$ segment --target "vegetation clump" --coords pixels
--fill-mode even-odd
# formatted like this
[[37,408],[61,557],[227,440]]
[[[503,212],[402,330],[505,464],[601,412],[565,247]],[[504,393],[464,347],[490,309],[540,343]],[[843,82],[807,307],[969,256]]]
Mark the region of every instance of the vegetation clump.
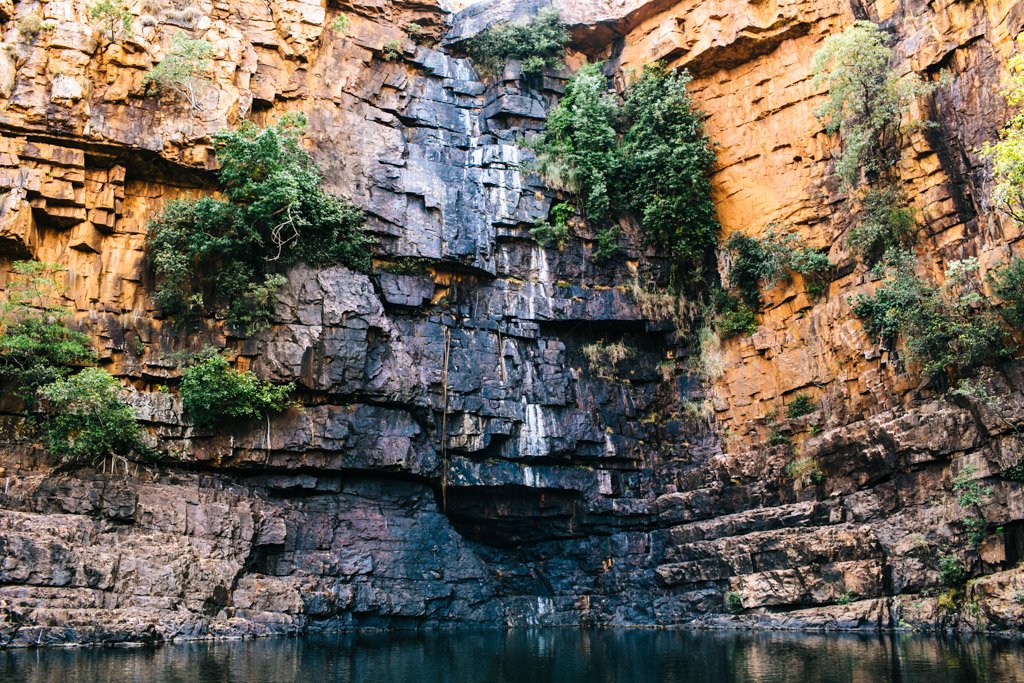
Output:
[[952,263],[947,272],[946,283],[938,288],[915,275],[913,255],[908,252],[891,252],[882,267],[887,281],[872,295],[859,295],[852,300],[854,314],[861,318],[867,332],[888,349],[895,350],[897,342],[901,339],[910,359],[920,364],[925,374],[934,379],[963,376],[970,370],[1006,358],[1011,350],[1006,340],[1008,334],[990,300],[984,295],[975,276],[978,266],[976,258]]
[[89,7],[88,14],[89,18],[104,30],[107,34],[110,42],[114,42],[120,34],[130,34],[133,16],[125,0],[100,0],[95,4]]
[[635,212],[648,243],[668,250],[677,266],[684,265],[692,275],[709,251],[716,245],[719,226],[711,198],[709,173],[716,159],[714,150],[704,131],[703,121],[686,89],[691,77],[686,73],[672,71],[661,65],[648,66],[628,88],[623,103],[610,91],[600,63],[586,66],[569,82],[566,95],[552,111],[544,135],[533,145],[538,154],[538,169],[550,185],[571,195],[575,204],[596,233],[596,256],[607,259],[618,251],[619,219],[622,212]]
[[38,390],[42,387],[70,375],[88,365],[95,363],[96,355],[87,336],[68,327],[69,311],[55,302],[62,292],[63,271],[55,265],[31,261],[18,261],[13,264],[11,275],[6,288],[6,298],[0,305],[0,379],[6,392],[15,392],[30,412],[36,406]]
[[122,401],[119,395],[121,387],[117,380],[104,370],[92,367],[84,369],[76,374],[55,381],[40,388],[44,418],[38,423],[46,449],[68,464],[94,464],[108,457],[124,457],[132,455],[153,455],[153,450],[145,444],[134,410]]
[[727,339],[738,336],[747,336],[753,334],[758,328],[756,313],[740,298],[723,289],[719,288],[715,292],[713,299],[713,307],[718,316],[717,328],[722,338]]
[[200,429],[209,429],[224,420],[246,420],[258,418],[283,411],[295,404],[289,397],[295,388],[295,384],[278,385],[261,380],[251,372],[232,369],[227,359],[216,353],[206,353],[183,371],[181,387],[181,398],[184,411],[191,424]]
[[786,406],[786,417],[789,419],[796,419],[812,413],[816,408],[816,404],[814,400],[810,395],[801,393],[795,396],[793,400]]
[[584,346],[582,352],[588,363],[590,369],[600,377],[607,378],[613,376],[619,364],[633,353],[622,341],[612,343],[597,342]]
[[761,288],[775,283],[787,276],[789,272],[797,272],[813,282],[818,282],[832,266],[827,256],[819,251],[807,247],[793,234],[778,234],[770,228],[763,238],[756,238],[738,234],[733,235],[727,244],[732,256],[732,262],[729,273],[729,281],[745,305],[753,311],[759,311],[763,303]]
[[825,476],[814,459],[810,457],[804,457],[793,461],[786,466],[785,473],[799,485],[804,486],[811,484],[815,485],[819,485],[825,482]]
[[963,583],[967,576],[965,567],[961,561],[954,555],[945,555],[939,559],[939,577],[942,582],[949,586],[957,586]]
[[996,143],[986,145],[985,152],[992,161],[996,184],[993,198],[999,207],[1006,212],[1018,223],[1024,223],[1024,32],[1017,39],[1017,50],[1008,63],[1009,76],[1004,86],[1003,94],[1009,106],[1018,110],[1004,126]]
[[223,199],[172,200],[150,225],[148,256],[156,278],[156,300],[166,315],[188,317],[206,313],[223,314],[230,323],[249,333],[270,319],[278,290],[285,281],[281,271],[298,261],[318,266],[340,263],[357,270],[369,269],[369,257],[361,210],[325,192],[317,168],[300,143],[307,122],[303,115],[287,115],[264,130],[247,121],[238,129],[214,134]]
[[468,55],[485,74],[496,74],[502,71],[510,60],[514,59],[521,62],[523,72],[528,75],[537,75],[546,68],[558,69],[564,66],[565,47],[571,37],[556,8],[548,8],[540,11],[526,23],[500,23],[492,26],[471,40],[468,45]]
[[202,107],[201,98],[204,87],[211,81],[208,74],[213,64],[213,45],[207,41],[190,39],[185,32],[179,31],[174,34],[167,56],[145,75],[144,83],[154,88],[173,92],[184,98],[189,104],[193,111],[201,111]]
[[561,250],[570,234],[569,222],[576,213],[572,205],[564,202],[553,205],[550,214],[550,220],[538,220],[531,229],[530,234],[533,239],[544,248],[553,244]]

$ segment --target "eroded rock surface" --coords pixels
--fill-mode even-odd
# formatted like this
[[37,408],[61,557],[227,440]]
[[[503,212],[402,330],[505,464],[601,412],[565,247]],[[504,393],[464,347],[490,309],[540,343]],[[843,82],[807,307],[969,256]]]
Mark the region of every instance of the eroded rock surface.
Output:
[[[1024,589],[1024,487],[1005,475],[1023,459],[1024,375],[1020,363],[1001,367],[991,381],[999,403],[943,398],[873,346],[849,311],[848,297],[873,285],[843,250],[849,212],[830,170],[834,146],[812,114],[821,97],[810,85],[809,61],[823,39],[856,19],[845,3],[654,0],[554,3],[573,28],[572,62],[602,57],[618,75],[660,58],[689,69],[721,158],[713,181],[724,232],[760,233],[772,221],[794,226],[811,245],[830,245],[839,276],[817,300],[797,282],[770,292],[759,332],[723,347],[724,375],[706,392],[690,370],[694,331],[677,329],[632,282],[664,283],[666,264],[629,227],[621,257],[597,262],[590,234],[578,234],[560,250],[540,248],[528,235],[556,196],[530,170],[520,138],[540,130],[569,73],[522,80],[515,65],[485,81],[459,53],[461,42],[494,21],[518,17],[550,3],[481,2],[454,16],[432,2],[204,2],[194,23],[166,14],[112,43],[88,24],[85,1],[0,3],[5,41],[13,47],[0,53],[0,243],[5,278],[14,257],[57,262],[69,270],[67,301],[152,433],[181,458],[148,468],[57,471],[45,455],[16,438],[14,415],[4,413],[0,508],[0,640],[15,645],[295,633],[309,630],[450,623],[708,625],[822,629],[915,627],[1020,630]],[[214,187],[209,134],[246,117],[263,123],[294,109],[308,112],[311,149],[331,190],[364,207],[378,245],[372,274],[299,267],[290,272],[272,327],[246,340],[212,319],[187,335],[152,306],[143,257],[147,221],[171,198],[201,195]],[[899,69],[952,78],[926,105],[938,128],[910,139],[901,174],[928,228],[924,248],[937,275],[950,260],[977,254],[985,269],[1019,251],[1020,233],[988,206],[989,180],[977,150],[1006,116],[997,86],[1024,15],[1019,2],[929,3],[913,1],[856,7],[895,31]],[[197,432],[183,422],[170,352],[212,344],[267,380],[299,382],[301,406],[261,423]],[[181,28],[216,44],[214,79],[196,112],[172,98],[145,96],[142,79]],[[968,466],[991,492],[977,512],[959,507],[952,480]],[[624,341],[632,354],[614,367],[590,367],[583,347],[598,342]],[[951,591],[940,576],[939,558],[956,555],[973,582]],[[796,420],[775,419],[799,391],[815,397],[817,411]],[[30,40],[19,33],[16,20],[31,12],[56,23]],[[962,520],[983,513],[988,532],[972,549]],[[418,44],[403,29],[414,20],[426,29]],[[345,33],[330,27],[341,12],[351,19]]]

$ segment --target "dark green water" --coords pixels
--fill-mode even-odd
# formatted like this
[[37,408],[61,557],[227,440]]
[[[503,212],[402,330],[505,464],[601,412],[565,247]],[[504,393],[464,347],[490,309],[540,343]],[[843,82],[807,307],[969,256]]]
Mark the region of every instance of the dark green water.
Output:
[[273,683],[306,682],[515,683],[578,682],[582,683],[783,681],[864,682],[901,681],[931,683],[981,681],[1024,681],[1024,648],[1018,643],[979,639],[963,641],[925,637],[666,632],[662,631],[553,629],[510,631],[373,635],[172,645],[154,648],[0,651],[0,682],[37,683],[135,682],[144,683]]

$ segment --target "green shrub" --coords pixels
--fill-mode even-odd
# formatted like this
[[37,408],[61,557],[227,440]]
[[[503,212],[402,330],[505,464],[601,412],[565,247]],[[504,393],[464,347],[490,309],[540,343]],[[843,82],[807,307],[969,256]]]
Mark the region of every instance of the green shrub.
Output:
[[756,315],[750,308],[737,297],[722,289],[717,289],[714,295],[714,307],[718,317],[717,327],[722,339],[728,339],[737,336],[746,336],[754,333],[758,327]]
[[203,356],[183,372],[181,387],[181,398],[184,411],[191,424],[200,429],[207,429],[227,419],[248,420],[283,411],[294,404],[288,397],[295,389],[295,383],[279,386],[259,379],[253,373],[234,370],[223,356],[214,353]]
[[910,252],[889,253],[883,267],[888,279],[873,295],[860,295],[853,300],[853,312],[863,321],[866,331],[887,348],[893,349],[901,337],[909,357],[922,365],[924,374],[934,378],[947,375],[962,376],[970,370],[1005,358],[1010,352],[1005,343],[1006,334],[990,304],[981,294],[975,273],[978,263],[973,259],[951,264],[944,287],[937,287],[920,279],[914,272],[914,260]]
[[89,18],[107,32],[110,42],[114,42],[120,33],[130,34],[133,16],[125,0],[100,0],[95,4],[89,7],[88,14]]
[[732,591],[726,592],[725,601],[725,607],[730,613],[737,614],[743,611],[742,597],[738,592]]
[[195,316],[207,313],[224,314],[229,322],[249,332],[270,319],[277,290],[284,281],[280,271],[299,261],[318,267],[338,262],[356,270],[367,270],[370,264],[368,242],[362,231],[362,213],[354,206],[323,191],[319,172],[300,142],[306,123],[302,115],[287,115],[263,130],[247,121],[236,131],[223,131],[213,135],[220,168],[219,177],[225,199],[173,200],[150,225],[148,256],[156,278],[155,298],[163,311],[172,316]]
[[351,26],[351,18],[344,14],[340,14],[331,22],[331,29],[343,36],[347,36]]
[[621,341],[610,343],[601,341],[584,346],[581,351],[588,362],[589,369],[600,377],[611,378],[615,373],[619,364],[634,353]]
[[898,247],[906,248],[912,244],[916,227],[916,221],[912,210],[906,206],[906,202],[899,192],[890,188],[884,189],[872,189],[865,195],[859,220],[848,232],[846,238],[847,245],[866,263],[873,265],[879,263],[887,252]]
[[841,605],[849,605],[853,603],[855,597],[852,591],[846,590],[841,594],[837,600],[836,604]]
[[[837,173],[847,185],[856,185],[864,174],[869,180],[888,177],[900,157],[903,141],[905,113],[914,99],[933,90],[915,75],[898,77],[888,68],[892,53],[889,36],[878,26],[868,21],[857,21],[841,34],[827,38],[822,48],[814,56],[811,67],[814,87],[827,87],[828,99],[815,113],[823,123],[827,132],[841,135],[843,149],[837,163]],[[910,127],[922,125],[911,121]]]
[[811,413],[816,409],[816,404],[813,398],[807,394],[797,394],[786,408],[786,417],[789,419],[795,419]]
[[492,26],[468,42],[468,55],[485,74],[496,74],[504,69],[509,60],[516,59],[522,63],[523,72],[527,74],[538,74],[545,68],[562,69],[566,45],[569,41],[570,35],[557,10],[550,8],[540,11],[525,24],[513,23],[500,23]]
[[808,281],[809,289],[821,289],[823,277],[832,267],[827,255],[805,246],[794,234],[777,234],[770,228],[761,239],[735,233],[726,245],[732,256],[729,278],[730,283],[746,306],[755,312],[761,309],[762,302],[761,286],[771,285],[787,276],[790,271],[799,273]]
[[994,293],[1002,302],[1002,306],[999,311],[1006,322],[1012,327],[1019,330],[1024,328],[1024,258],[1015,257],[1007,265],[993,273],[990,277]]
[[213,64],[213,45],[206,40],[191,40],[183,30],[174,33],[168,54],[152,69],[145,76],[144,83],[161,90],[168,90],[177,94],[186,99],[193,111],[201,111],[200,99],[203,87],[211,81],[208,74]]
[[608,90],[607,79],[602,72],[602,63],[584,66],[568,83],[565,96],[549,114],[543,136],[534,146],[538,156],[538,169],[552,188],[571,192],[589,222],[599,225],[611,217],[611,190],[615,185],[621,170],[621,158],[615,126],[622,112],[615,98]]
[[152,450],[144,444],[141,429],[137,422],[134,411],[119,398],[120,384],[110,374],[99,368],[87,368],[67,378],[61,378],[39,389],[45,419],[41,420],[39,425],[45,447],[64,462],[78,464],[93,464],[109,456],[152,455]]
[[575,214],[573,207],[566,203],[560,203],[553,206],[551,210],[551,221],[538,220],[531,230],[530,235],[537,243],[544,247],[554,244],[561,250],[569,236],[569,221]]
[[16,391],[28,411],[35,408],[39,388],[71,374],[81,367],[94,363],[97,359],[90,340],[86,335],[70,329],[67,324],[70,312],[54,303],[62,291],[62,271],[58,266],[31,261],[14,262],[7,287],[5,300],[0,304],[0,378],[6,391]]
[[400,58],[402,54],[402,42],[396,39],[395,40],[391,40],[385,43],[382,48],[382,56],[385,61],[394,61]]
[[942,582],[950,586],[956,586],[962,584],[966,577],[966,571],[961,561],[955,555],[947,555],[940,558],[939,563],[939,577]]
[[693,272],[706,253],[716,245],[719,223],[711,197],[710,172],[716,160],[714,149],[705,132],[702,119],[687,90],[691,78],[688,73],[671,71],[659,64],[645,66],[640,77],[628,87],[624,111],[629,127],[623,139],[623,174],[629,180],[624,190],[631,206],[640,216],[644,234],[653,243],[667,249]]
[[1010,118],[1001,132],[999,142],[985,146],[985,154],[992,159],[995,180],[994,201],[1018,223],[1024,223],[1024,107],[1024,33],[1017,37],[1017,49],[1008,62],[1008,79],[1004,84],[1003,94],[1009,106],[1017,109],[1017,113]]

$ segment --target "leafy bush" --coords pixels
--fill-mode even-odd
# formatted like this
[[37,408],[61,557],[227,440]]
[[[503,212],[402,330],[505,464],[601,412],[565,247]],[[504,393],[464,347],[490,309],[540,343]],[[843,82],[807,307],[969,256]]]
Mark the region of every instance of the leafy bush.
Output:
[[811,484],[818,485],[825,482],[825,477],[815,460],[810,457],[802,457],[788,464],[785,469],[785,474],[802,486]]
[[732,262],[729,273],[730,284],[738,291],[740,298],[748,308],[756,312],[762,307],[761,286],[774,284],[787,275],[788,271],[798,272],[807,279],[810,288],[820,291],[823,274],[833,267],[826,254],[805,246],[795,235],[789,234],[778,235],[770,228],[763,238],[755,238],[735,233],[726,245],[732,254]]
[[725,607],[730,613],[737,614],[743,611],[742,597],[738,592],[732,591],[726,592],[725,601]]
[[549,7],[540,11],[526,23],[500,23],[492,26],[471,40],[468,45],[469,56],[484,73],[495,74],[503,70],[510,59],[516,59],[522,63],[523,72],[527,74],[538,74],[545,68],[562,68],[566,45],[569,41],[570,35],[557,10]]
[[288,398],[295,388],[295,383],[279,386],[259,379],[253,373],[234,370],[224,356],[215,353],[204,355],[182,373],[181,396],[183,408],[191,424],[200,429],[207,429],[226,419],[253,419],[285,410],[294,403]]
[[77,464],[93,464],[109,456],[147,455],[153,453],[143,442],[142,431],[137,422],[134,411],[119,398],[120,384],[110,374],[99,368],[87,368],[72,376],[58,379],[38,390],[43,402],[45,419],[39,423],[46,449],[66,462]]
[[1001,132],[999,141],[991,145],[986,145],[985,152],[992,160],[996,184],[994,192],[994,200],[1018,223],[1024,223],[1024,107],[1024,34],[1017,36],[1017,50],[1008,63],[1008,79],[1004,86],[1003,93],[1009,106],[1018,109],[1017,113],[1009,119]]
[[939,577],[942,582],[950,586],[956,586],[962,583],[966,577],[966,571],[961,561],[955,555],[947,555],[940,558],[939,563]]
[[218,132],[213,138],[220,167],[219,177],[225,198],[171,201],[150,225],[148,248],[157,283],[155,298],[163,310],[171,316],[194,316],[207,312],[224,313],[228,321],[249,331],[270,319],[277,290],[285,280],[277,271],[302,260],[316,267],[338,262],[361,271],[369,268],[369,248],[361,227],[363,214],[352,204],[322,191],[320,174],[299,141],[307,123],[302,115],[287,115],[263,130],[246,121],[238,130]]
[[535,146],[538,156],[538,168],[550,186],[572,193],[589,221],[598,225],[608,219],[611,212],[611,189],[621,170],[621,158],[615,126],[621,114],[618,102],[608,90],[607,78],[602,72],[602,63],[584,66],[568,83],[565,96],[549,114],[543,136]]
[[890,252],[884,265],[888,280],[872,295],[860,295],[853,300],[853,311],[863,322],[867,332],[889,349],[894,349],[898,339],[902,338],[909,357],[922,365],[925,374],[933,378],[948,375],[962,376],[966,371],[1005,358],[1009,351],[1004,342],[1006,334],[990,304],[981,293],[976,277],[977,261],[973,259],[951,264],[945,286],[937,287],[920,279],[915,273],[913,256],[908,252]]
[[878,26],[868,21],[857,21],[842,34],[829,37],[812,60],[813,86],[828,88],[828,99],[815,113],[824,124],[827,133],[841,135],[843,149],[837,164],[837,173],[847,185],[857,185],[863,174],[870,180],[887,177],[900,157],[904,133],[908,128],[922,125],[914,122],[904,126],[904,115],[914,99],[933,90],[915,75],[898,77],[888,69],[892,53],[889,36]]
[[756,313],[737,297],[722,289],[717,289],[714,296],[714,308],[719,317],[717,327],[722,339],[728,339],[737,336],[745,336],[755,333],[758,327]]
[[88,13],[89,18],[107,31],[110,41],[114,42],[120,33],[130,34],[131,25],[133,16],[125,0],[100,0],[94,5],[90,6]]
[[639,213],[644,234],[654,243],[669,249],[674,257],[690,265],[698,263],[708,250],[716,246],[719,224],[711,197],[710,172],[716,160],[714,149],[704,130],[702,119],[686,88],[691,79],[688,73],[671,71],[661,65],[647,65],[637,80],[628,87],[624,113],[630,124],[623,141],[623,172],[629,183],[624,189],[631,206]]
[[212,66],[213,45],[205,40],[191,40],[184,31],[179,31],[174,34],[167,56],[145,75],[144,82],[158,89],[171,91],[185,98],[194,112],[202,109],[200,100],[201,89],[211,81],[207,74]]
[[846,238],[847,244],[862,260],[870,265],[878,264],[887,252],[895,248],[910,246],[916,229],[916,221],[912,210],[906,206],[906,201],[896,189],[871,189],[864,197],[859,222],[848,231]]
[[573,207],[566,203],[560,203],[553,206],[551,210],[552,221],[537,220],[530,232],[531,237],[544,248],[554,243],[560,250],[569,236],[569,221],[575,214]]
[[786,417],[789,419],[795,419],[811,413],[816,409],[816,403],[810,395],[806,394],[797,394],[786,408]]
[[29,411],[35,407],[39,388],[71,374],[80,368],[96,362],[96,356],[88,336],[67,327],[70,312],[54,303],[61,291],[62,270],[58,266],[31,261],[14,262],[5,300],[0,305],[0,377],[7,390],[15,390]]
[[1009,325],[1017,329],[1024,329],[1024,258],[1016,257],[1007,265],[993,273],[990,277],[995,295],[1001,300],[1003,304],[999,312]]
[[351,26],[351,18],[344,14],[340,14],[331,22],[331,29],[343,36],[347,36]]

